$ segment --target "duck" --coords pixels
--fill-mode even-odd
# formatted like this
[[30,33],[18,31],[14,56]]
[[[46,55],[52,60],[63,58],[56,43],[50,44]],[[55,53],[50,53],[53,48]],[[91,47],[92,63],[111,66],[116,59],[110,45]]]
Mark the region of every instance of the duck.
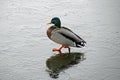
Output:
[[71,47],[81,48],[85,46],[86,41],[84,40],[70,29],[66,27],[62,26],[61,25],[61,21],[59,17],[56,17],[52,18],[50,22],[47,23],[50,24],[54,24],[50,26],[47,31],[47,35],[49,39],[61,45],[59,48],[53,48],[52,51],[57,51],[61,54],[62,54],[61,50],[63,49],[61,48],[68,48],[68,52],[70,53],[71,51]]

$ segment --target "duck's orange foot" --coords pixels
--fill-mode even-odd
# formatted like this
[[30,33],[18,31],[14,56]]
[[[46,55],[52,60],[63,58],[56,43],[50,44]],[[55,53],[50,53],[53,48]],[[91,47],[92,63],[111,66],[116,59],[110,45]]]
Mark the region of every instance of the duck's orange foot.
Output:
[[62,48],[53,48],[52,51],[57,51],[61,54],[62,54],[61,49]]
[[70,47],[69,46],[65,46],[63,45],[59,48],[53,48],[52,51],[57,51],[61,54],[62,54],[61,49],[64,48],[68,48],[69,54],[70,52]]
[[60,51],[62,49],[58,48],[53,48],[52,51]]

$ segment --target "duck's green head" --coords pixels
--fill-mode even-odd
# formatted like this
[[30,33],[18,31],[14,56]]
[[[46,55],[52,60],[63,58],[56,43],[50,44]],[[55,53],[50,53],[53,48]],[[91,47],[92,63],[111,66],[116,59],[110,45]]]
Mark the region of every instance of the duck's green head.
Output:
[[50,20],[52,21],[47,24],[54,24],[55,26],[60,28],[61,26],[61,22],[59,18],[57,17],[55,17]]

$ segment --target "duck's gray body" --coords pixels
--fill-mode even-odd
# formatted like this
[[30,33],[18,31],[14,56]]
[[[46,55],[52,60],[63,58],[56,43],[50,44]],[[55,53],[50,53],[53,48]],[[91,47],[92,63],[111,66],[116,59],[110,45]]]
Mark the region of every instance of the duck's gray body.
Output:
[[51,26],[47,31],[47,34],[49,38],[55,42],[65,46],[78,47],[86,46],[85,45],[86,42],[76,34],[69,29],[65,27],[61,27],[59,28],[55,26]]

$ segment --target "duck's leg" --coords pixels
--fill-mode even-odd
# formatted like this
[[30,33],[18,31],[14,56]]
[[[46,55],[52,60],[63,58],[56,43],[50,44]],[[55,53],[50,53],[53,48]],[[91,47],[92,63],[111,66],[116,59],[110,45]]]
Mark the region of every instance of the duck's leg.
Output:
[[62,54],[61,50],[64,46],[63,45],[59,48],[53,48],[52,51],[57,51],[61,54]]
[[64,46],[64,48],[68,48],[69,54],[70,52],[70,47],[68,46]]
[[69,54],[70,52],[70,47],[69,46],[65,46],[63,45],[59,48],[53,48],[53,51],[59,51],[60,54],[62,54],[61,49],[64,48],[68,48]]

